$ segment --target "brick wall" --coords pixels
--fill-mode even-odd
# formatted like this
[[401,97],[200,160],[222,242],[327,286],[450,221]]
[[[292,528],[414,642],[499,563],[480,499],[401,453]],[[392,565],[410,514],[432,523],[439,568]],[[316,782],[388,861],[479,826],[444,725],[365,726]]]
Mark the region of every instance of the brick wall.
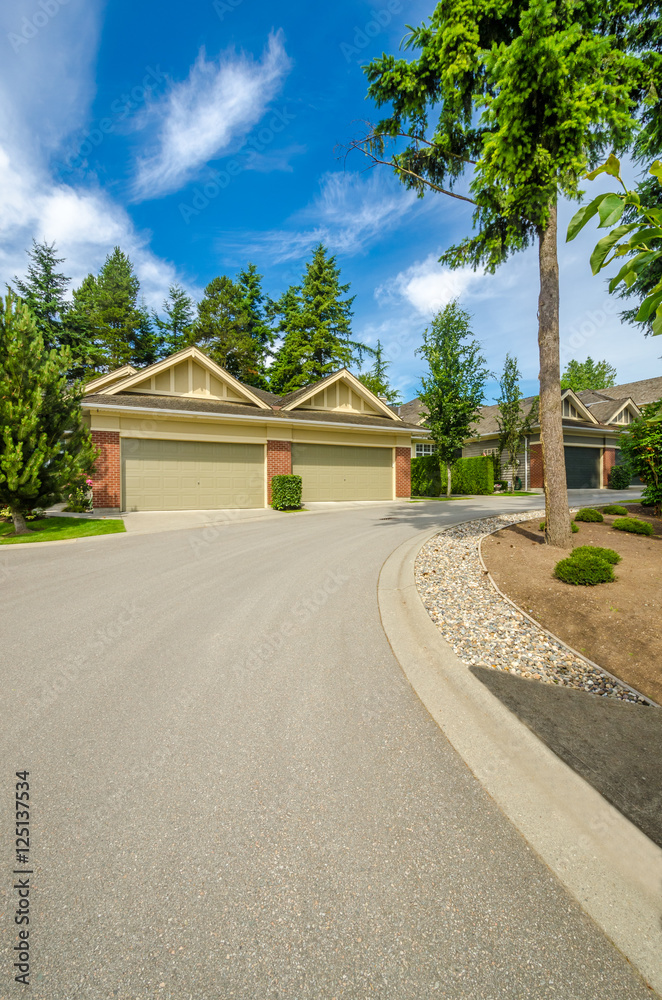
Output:
[[395,476],[396,482],[395,494],[397,498],[404,497],[410,497],[411,493],[411,448],[407,447],[396,447],[396,454]]
[[608,479],[609,473],[616,463],[616,448],[605,448],[603,452],[603,468],[602,472],[603,474],[602,486],[605,487],[608,485]]
[[291,442],[279,440],[267,440],[267,476],[268,492],[267,502],[271,503],[271,480],[274,475],[286,475],[291,474],[292,470],[291,455]]
[[91,435],[93,443],[99,448],[99,455],[96,462],[96,472],[92,475],[93,483],[93,503],[95,508],[120,508],[121,504],[120,471],[120,435],[118,431],[98,431],[92,430]]
[[534,489],[543,489],[543,471],[542,448],[542,444],[532,444],[529,449],[530,463],[530,487]]

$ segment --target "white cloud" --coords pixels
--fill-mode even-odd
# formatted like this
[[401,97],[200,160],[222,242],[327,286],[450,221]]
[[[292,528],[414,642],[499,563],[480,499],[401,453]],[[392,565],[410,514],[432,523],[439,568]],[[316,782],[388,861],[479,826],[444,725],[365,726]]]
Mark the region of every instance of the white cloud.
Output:
[[417,262],[388,281],[377,287],[374,294],[380,302],[385,303],[401,300],[408,302],[421,316],[430,317],[454,299],[465,296],[471,298],[485,298],[503,290],[504,282],[496,283],[496,276],[488,274],[481,270],[473,271],[469,266],[453,270],[440,264],[437,255],[431,253],[424,261]]
[[291,65],[283,44],[282,33],[271,34],[261,61],[233,51],[226,53],[216,61],[208,61],[202,49],[185,82],[173,84],[165,96],[146,110],[143,121],[156,121],[158,133],[154,151],[138,160],[135,193],[137,199],[153,198],[179,189],[205,164],[228,151],[261,120],[270,103],[278,92]]

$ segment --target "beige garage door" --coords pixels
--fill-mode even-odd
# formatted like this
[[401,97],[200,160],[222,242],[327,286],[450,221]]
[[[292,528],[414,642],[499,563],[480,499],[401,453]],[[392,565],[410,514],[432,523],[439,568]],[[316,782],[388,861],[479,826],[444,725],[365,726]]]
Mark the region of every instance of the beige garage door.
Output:
[[392,448],[382,448],[299,444],[292,444],[292,472],[301,476],[303,481],[303,501],[372,500],[393,500]]
[[160,440],[122,439],[122,478],[125,510],[194,510],[263,507],[265,502],[264,446],[251,444],[192,442]]

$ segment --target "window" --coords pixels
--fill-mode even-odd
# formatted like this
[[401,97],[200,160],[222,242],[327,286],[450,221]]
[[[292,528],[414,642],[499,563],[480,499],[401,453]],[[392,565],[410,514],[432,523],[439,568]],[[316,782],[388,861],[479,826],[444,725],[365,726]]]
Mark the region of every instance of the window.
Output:
[[633,418],[630,409],[624,409],[616,416],[615,421],[617,423],[624,424],[628,424],[632,422]]
[[435,450],[435,445],[431,443],[416,443],[415,450],[415,457],[421,457],[426,455],[430,455],[434,454]]
[[579,415],[576,409],[572,405],[568,399],[563,399],[562,410],[563,416],[577,419]]

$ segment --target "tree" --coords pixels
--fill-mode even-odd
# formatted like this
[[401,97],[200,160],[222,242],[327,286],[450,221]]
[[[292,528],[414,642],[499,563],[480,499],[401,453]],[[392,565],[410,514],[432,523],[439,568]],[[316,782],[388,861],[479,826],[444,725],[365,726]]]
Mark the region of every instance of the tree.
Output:
[[202,300],[198,303],[196,320],[193,332],[193,341],[215,361],[242,382],[257,371],[257,360],[255,346],[245,326],[241,287],[226,276],[215,277],[206,287]]
[[159,332],[159,337],[162,351],[165,356],[178,352],[188,346],[192,337],[194,316],[193,301],[181,286],[175,283],[169,287],[168,296],[163,303],[163,311],[166,319],[161,319],[155,311],[152,315],[154,324]]
[[615,386],[617,377],[617,370],[605,360],[595,362],[589,355],[583,363],[573,359],[569,361],[561,377],[561,390],[571,389],[575,392],[580,392],[586,390],[592,390],[597,391]]
[[71,353],[67,347],[47,350],[36,320],[26,304],[9,292],[4,301],[0,298],[0,441],[0,502],[11,509],[15,533],[20,534],[27,532],[25,512],[35,506],[47,506],[57,501],[66,490],[80,482],[92,471],[96,455],[88,428],[83,424],[80,406],[82,386],[67,384],[67,371],[71,364]]
[[117,246],[107,256],[96,282],[96,299],[94,303],[95,321],[101,333],[104,362],[108,369],[112,370],[139,360],[143,351],[141,343],[145,336],[145,319],[137,305],[139,281],[129,257]]
[[484,386],[489,375],[479,342],[472,337],[469,314],[458,306],[456,299],[435,315],[430,327],[423,332],[423,346],[416,350],[427,360],[428,374],[422,380],[422,390],[419,395],[422,404],[428,411],[427,421],[440,463],[445,463],[447,468],[447,496],[451,491],[451,466],[458,450],[470,435],[472,424],[478,419],[480,407],[484,401]]
[[[629,289],[638,282],[644,296],[639,309],[633,317],[636,322],[650,325],[650,331],[654,336],[662,333],[662,207],[651,208],[643,204],[637,191],[628,190],[621,176],[619,160],[611,153],[605,163],[586,176],[592,180],[603,172],[617,179],[623,190],[599,195],[575,214],[568,227],[567,240],[571,241],[596,214],[599,218],[598,228],[611,228],[610,232],[597,243],[590,258],[591,267],[594,275],[611,264],[615,260],[626,258],[625,262],[609,284],[609,290],[614,291],[622,283]],[[662,187],[662,161],[656,160],[648,171]],[[627,208],[633,221],[623,224],[618,224]]]
[[501,455],[505,452],[507,456],[508,467],[511,473],[511,489],[515,490],[514,479],[519,454],[525,438],[537,416],[537,399],[525,415],[521,403],[523,397],[520,387],[520,374],[517,359],[506,353],[503,371],[500,380],[501,395],[497,401],[499,410],[497,421],[499,428],[499,464],[501,460]]
[[[429,189],[474,205],[473,221],[479,232],[446,251],[440,260],[452,267],[483,266],[492,273],[510,254],[537,242],[540,280],[538,331],[540,362],[540,421],[545,473],[546,541],[557,546],[570,546],[570,529],[564,461],[559,358],[559,288],[557,250],[557,197],[578,198],[580,178],[608,147],[626,148],[636,130],[635,112],[654,90],[655,60],[634,52],[642,43],[641,21],[653,21],[655,10],[642,12],[635,4],[620,7],[611,19],[611,5],[588,0],[584,4],[534,0],[467,0],[463,3],[441,0],[428,23],[410,30],[404,47],[419,50],[419,57],[409,62],[386,54],[366,66],[370,95],[380,107],[390,103],[390,115],[349,146],[363,150],[374,163],[388,163],[405,186],[422,195]],[[468,170],[472,174],[467,195],[452,190]],[[392,141],[397,149],[387,160],[385,150]]]
[[[637,323],[643,330],[647,336],[652,334],[652,325],[654,314],[649,316],[648,320],[639,323],[637,316],[643,302],[662,282],[662,252],[652,258],[647,267],[638,271],[629,285],[625,282],[620,285],[617,294],[621,297],[635,301],[639,304],[620,313],[621,318],[631,323]],[[642,209],[652,209],[662,216],[662,186],[655,177],[648,177],[637,185],[636,192],[639,197]],[[637,217],[636,205],[625,208],[623,219],[625,223],[636,221]],[[657,249],[662,249],[662,240],[657,245]]]
[[375,395],[390,404],[396,404],[401,402],[399,392],[390,386],[387,373],[390,364],[383,358],[383,348],[379,339],[376,344],[373,366],[367,372],[357,374],[358,379]]
[[314,250],[312,261],[307,264],[301,287],[292,287],[284,294],[276,308],[280,315],[278,327],[285,335],[270,372],[270,381],[273,391],[285,394],[319,380],[342,367],[350,368],[355,357],[360,361],[365,353],[372,354],[372,349],[351,339],[351,322],[353,297],[345,298],[350,286],[340,282],[340,272],[335,256],[330,256],[321,242]]
[[634,474],[640,476],[646,487],[642,497],[643,501],[654,505],[654,512],[658,517],[662,512],[662,400],[642,407],[642,416],[631,423],[620,439],[622,453]]
[[237,280],[241,296],[242,324],[252,343],[256,362],[254,371],[248,371],[245,380],[248,384],[264,389],[268,389],[267,363],[272,354],[275,337],[268,321],[265,309],[265,297],[262,287],[262,277],[254,264],[249,263],[245,269],[239,272]]

